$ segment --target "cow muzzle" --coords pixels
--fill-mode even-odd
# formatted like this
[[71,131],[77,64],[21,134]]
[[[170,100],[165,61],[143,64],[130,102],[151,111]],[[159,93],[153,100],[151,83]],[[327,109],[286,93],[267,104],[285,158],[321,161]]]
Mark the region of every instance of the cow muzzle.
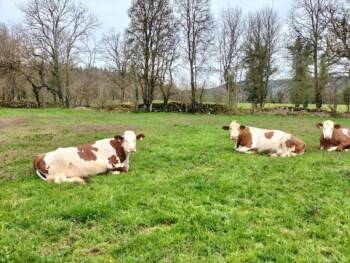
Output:
[[238,136],[230,136],[230,139],[236,141],[238,138]]
[[135,153],[136,152],[136,148],[130,148],[129,151],[131,153]]

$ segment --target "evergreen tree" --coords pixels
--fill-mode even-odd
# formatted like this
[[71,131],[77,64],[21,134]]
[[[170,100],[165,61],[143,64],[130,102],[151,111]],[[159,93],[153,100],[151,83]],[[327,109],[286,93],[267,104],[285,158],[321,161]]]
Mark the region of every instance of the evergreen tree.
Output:
[[308,68],[312,63],[311,53],[311,49],[299,36],[292,45],[287,48],[292,56],[293,65],[292,66],[293,76],[290,86],[290,90],[291,102],[298,108],[301,104],[305,108],[307,108],[310,99],[310,95],[312,86],[312,81],[310,76],[308,72]]

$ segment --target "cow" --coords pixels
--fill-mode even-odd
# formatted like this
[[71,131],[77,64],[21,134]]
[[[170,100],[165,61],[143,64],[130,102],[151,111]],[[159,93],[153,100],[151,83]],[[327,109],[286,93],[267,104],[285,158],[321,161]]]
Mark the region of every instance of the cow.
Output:
[[316,124],[316,128],[322,129],[322,133],[320,139],[320,148],[321,150],[332,151],[340,151],[338,152],[348,151],[350,148],[350,129],[346,128],[342,128],[341,125],[338,124],[330,120],[325,120],[327,121],[320,122]]
[[54,151],[39,155],[35,158],[33,163],[36,174],[42,179],[49,182],[60,183],[68,182],[84,184],[86,179],[90,176],[108,172],[114,174],[118,174],[122,172],[128,172],[129,168],[129,155],[134,152],[136,152],[136,140],[142,141],[146,136],[142,134],[136,135],[134,131],[128,130],[124,132],[123,136],[118,135],[113,138],[99,140],[93,143],[81,145],[75,147],[59,148]]
[[305,152],[306,146],[304,142],[300,139],[286,132],[278,130],[269,130],[252,127],[249,127],[242,125],[236,121],[232,121],[230,126],[223,126],[223,129],[230,132],[230,139],[236,141],[235,150],[241,153],[245,153],[249,154],[256,153],[266,153],[274,157],[288,157],[300,155]]

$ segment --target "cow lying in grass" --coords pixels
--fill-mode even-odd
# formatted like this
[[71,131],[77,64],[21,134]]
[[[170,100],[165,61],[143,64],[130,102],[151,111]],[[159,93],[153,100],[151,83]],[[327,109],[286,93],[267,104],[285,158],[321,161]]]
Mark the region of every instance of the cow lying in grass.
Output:
[[268,130],[252,127],[248,127],[241,125],[236,121],[234,121],[228,126],[224,126],[223,129],[230,131],[230,139],[236,141],[235,150],[242,153],[266,153],[272,156],[290,157],[302,154],[305,152],[306,145],[302,140],[288,133],[278,130]]
[[60,183],[69,182],[84,183],[87,177],[107,172],[112,172],[113,174],[117,174],[121,172],[128,172],[129,166],[129,154],[136,151],[136,140],[143,140],[145,136],[142,134],[137,135],[137,137],[133,131],[125,131],[123,136],[116,136],[113,138],[105,139],[97,141],[91,144],[86,144],[75,147],[59,148],[56,150],[36,157],[34,161],[34,168],[38,176],[42,179],[51,182]]
[[328,120],[320,123],[316,123],[316,127],[323,130],[320,139],[320,148],[321,150],[332,151],[339,151],[341,152],[345,150],[349,150],[350,148],[350,130],[347,128],[343,128],[338,124],[337,124],[332,121]]

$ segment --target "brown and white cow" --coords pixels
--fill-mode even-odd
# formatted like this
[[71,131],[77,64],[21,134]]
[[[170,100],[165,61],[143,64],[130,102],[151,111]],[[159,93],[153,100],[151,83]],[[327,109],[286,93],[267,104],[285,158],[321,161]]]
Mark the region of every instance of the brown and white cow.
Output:
[[266,153],[272,156],[290,157],[302,154],[305,152],[306,146],[304,142],[300,139],[290,134],[283,131],[277,130],[269,130],[252,127],[248,127],[241,125],[236,121],[234,121],[228,126],[224,126],[223,129],[230,131],[230,139],[236,141],[235,150],[242,153]]
[[128,172],[129,166],[129,154],[136,151],[136,140],[143,140],[145,136],[142,134],[137,135],[132,131],[125,131],[123,136],[116,136],[113,138],[103,139],[90,144],[86,144],[75,147],[59,148],[57,150],[37,156],[34,161],[34,168],[38,176],[44,180],[57,183],[70,182],[84,183],[84,180],[90,176],[108,172],[115,174],[122,172]]
[[322,133],[320,139],[320,148],[321,150],[332,151],[339,151],[341,152],[345,150],[349,150],[350,148],[350,130],[347,128],[343,128],[338,124],[330,120],[326,120],[326,121],[315,124],[317,128],[322,129]]

